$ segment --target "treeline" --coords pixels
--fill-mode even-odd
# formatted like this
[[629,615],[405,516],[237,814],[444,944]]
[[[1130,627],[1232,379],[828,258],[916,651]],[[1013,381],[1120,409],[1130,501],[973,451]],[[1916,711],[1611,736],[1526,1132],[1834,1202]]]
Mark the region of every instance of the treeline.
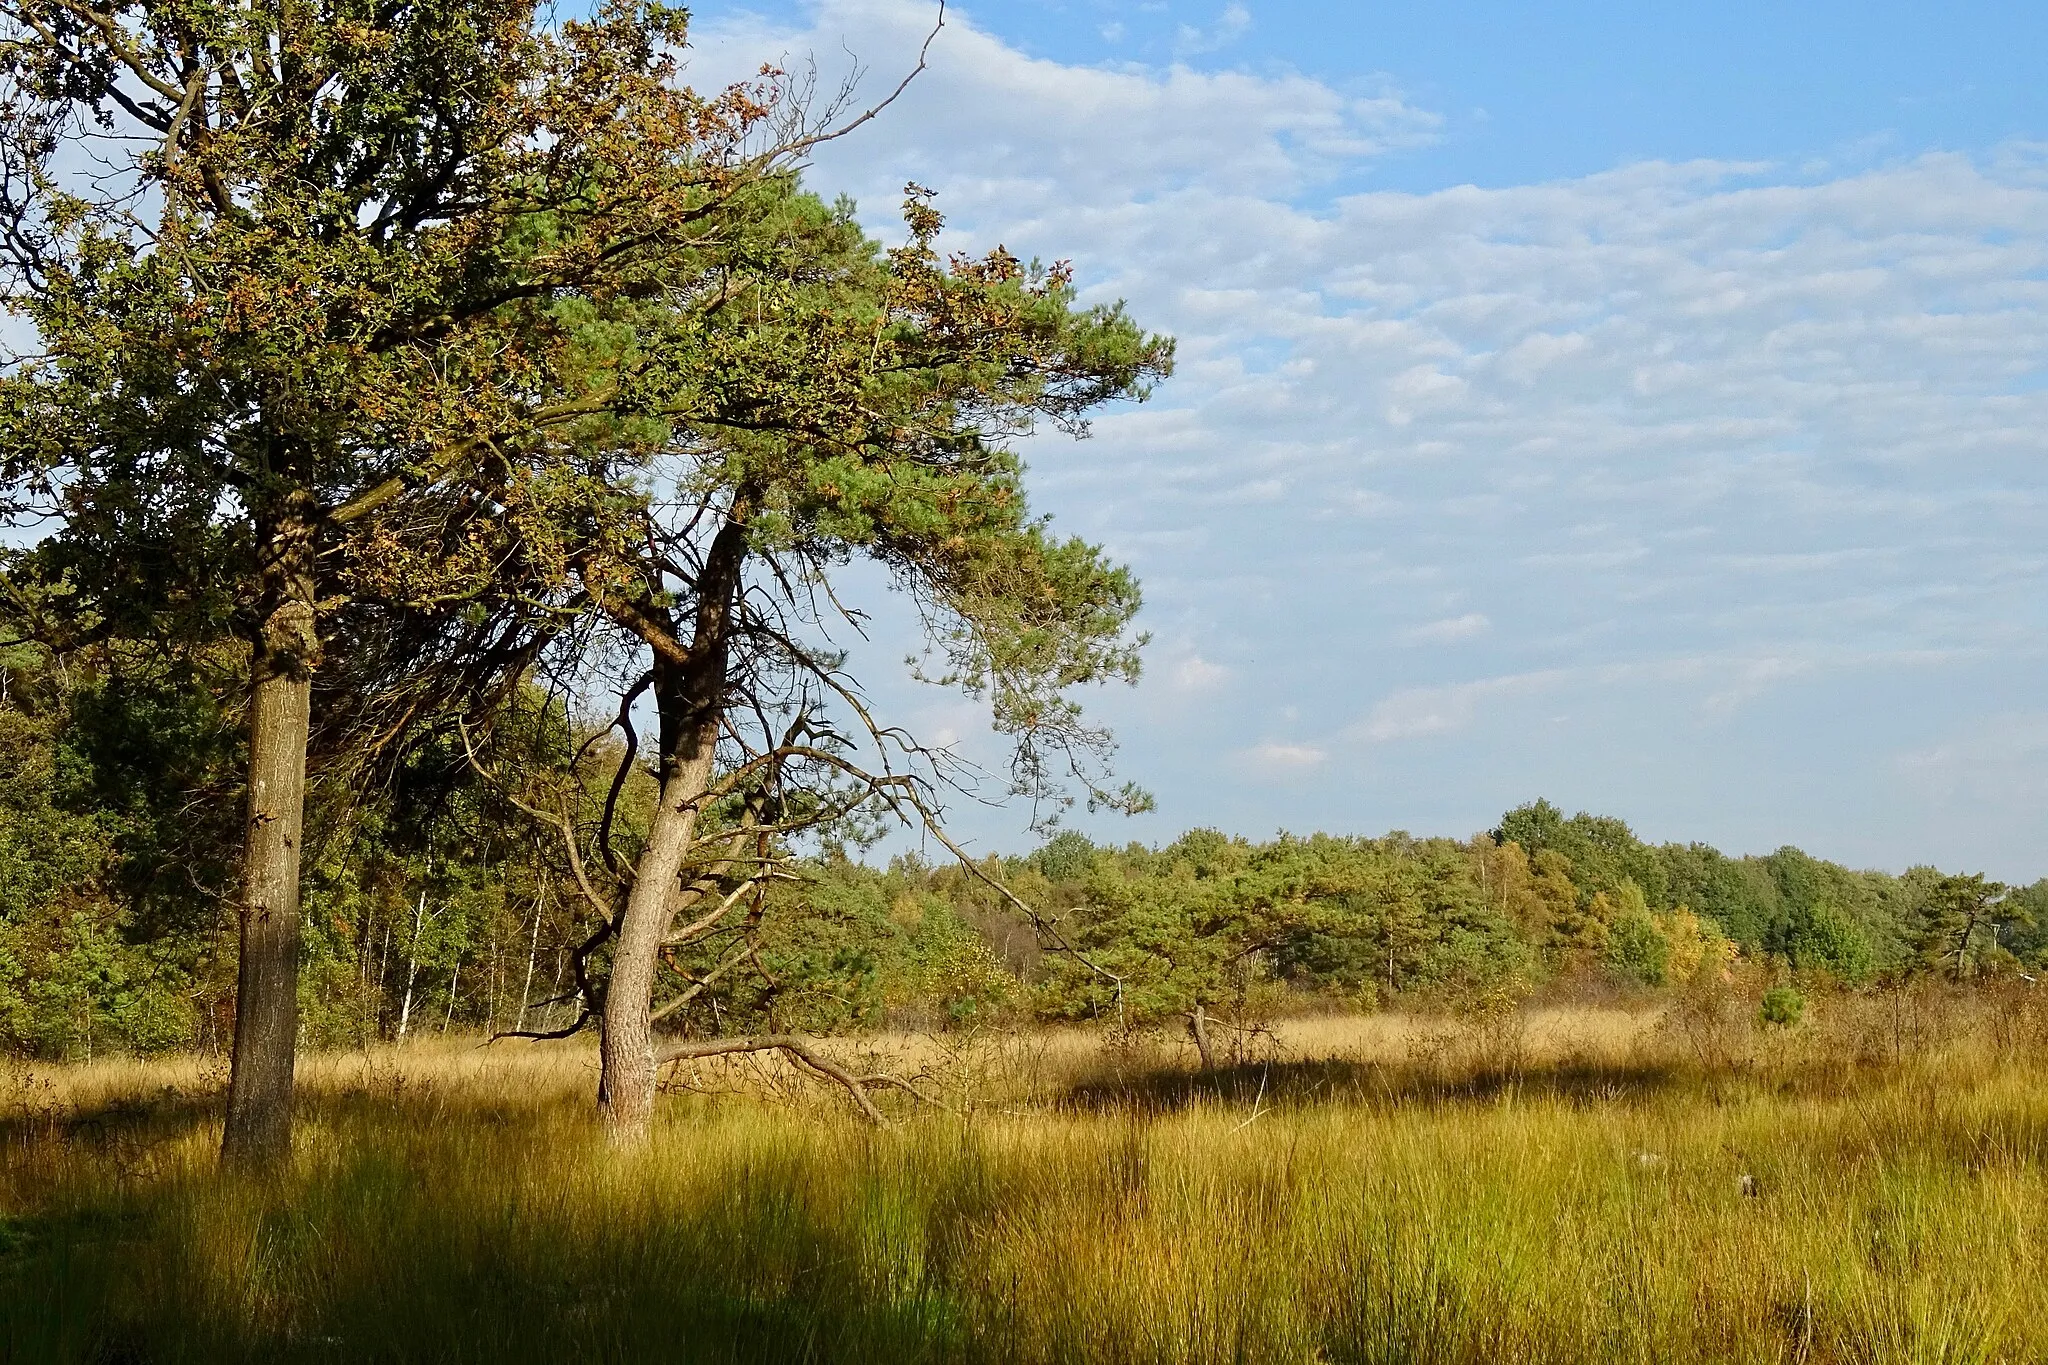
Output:
[[[1703,844],[1649,846],[1618,819],[1564,813],[1542,800],[1507,813],[1496,830],[1469,839],[1309,835],[1258,843],[1197,830],[1164,847],[1099,847],[1075,832],[975,869],[903,856],[875,867],[835,844],[791,863],[730,938],[673,952],[664,964],[678,982],[709,981],[664,1024],[683,1035],[1090,1018],[1134,1026],[1209,1014],[1237,1018],[1311,1001],[1367,1008],[1417,999],[1450,1006],[1491,993],[1576,985],[1657,988],[1742,957],[1789,974],[1858,986],[1920,972],[1970,979],[2048,967],[2048,879],[2018,890],[1922,867],[1897,875],[1849,869],[1788,847],[1763,857],[1731,857]],[[25,644],[0,653],[0,1046],[20,1055],[73,1059],[111,1052],[226,1048],[232,1033],[239,744],[226,662],[102,649],[62,660]],[[558,840],[508,801],[451,735],[417,747],[401,771],[374,792],[322,787],[309,830],[302,1038],[328,1048],[452,1031],[549,1031],[575,1022],[577,955],[590,932]],[[558,703],[536,696],[494,732],[492,753],[558,772],[596,812],[624,755]],[[622,847],[642,837],[653,779],[630,773],[615,814]],[[738,947],[749,970],[714,975]]]

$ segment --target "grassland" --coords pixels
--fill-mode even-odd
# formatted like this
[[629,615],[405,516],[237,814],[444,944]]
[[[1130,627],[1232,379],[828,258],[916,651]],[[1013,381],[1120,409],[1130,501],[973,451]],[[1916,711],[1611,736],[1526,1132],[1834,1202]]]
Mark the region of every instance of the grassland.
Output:
[[214,1168],[222,1075],[197,1060],[11,1072],[0,1097],[0,1350],[7,1361],[1816,1361],[2048,1360],[2048,1076],[2032,997],[1997,1002],[1824,1001],[1797,1030],[1761,1031],[1728,1011],[1566,1012],[1461,1025],[1388,1016],[1298,1022],[1250,1043],[1238,1063],[1205,1076],[1165,1043],[1110,1047],[1079,1033],[843,1043],[922,1074],[956,1112],[896,1110],[890,1130],[859,1126],[841,1099],[775,1067],[709,1067],[676,1077],[652,1146],[629,1156],[607,1151],[588,1113],[593,1064],[582,1048],[437,1045],[315,1059],[305,1066],[304,1125],[294,1167],[271,1180],[224,1179]]

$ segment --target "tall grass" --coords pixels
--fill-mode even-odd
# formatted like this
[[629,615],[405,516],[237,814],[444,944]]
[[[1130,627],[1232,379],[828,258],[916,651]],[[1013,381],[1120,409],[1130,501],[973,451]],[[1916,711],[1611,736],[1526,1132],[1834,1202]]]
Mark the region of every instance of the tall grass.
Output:
[[1319,1042],[1200,1077],[1177,1057],[1056,1037],[950,1063],[971,1113],[909,1115],[887,1132],[858,1127],[828,1096],[792,1099],[786,1075],[732,1071],[695,1079],[767,1094],[670,1096],[651,1147],[623,1158],[606,1150],[588,1114],[589,1057],[576,1049],[386,1053],[310,1065],[297,1162],[274,1180],[225,1179],[214,1170],[218,1078],[184,1063],[14,1078],[0,1153],[0,1351],[8,1361],[1793,1361],[2048,1360],[2048,1092],[2030,1049],[1975,1036],[1889,1062],[1850,1066],[1814,1036],[1724,1067],[1705,1064],[1696,1046],[1607,1020],[1527,1050],[1507,1066],[1425,1030],[1315,1024]]

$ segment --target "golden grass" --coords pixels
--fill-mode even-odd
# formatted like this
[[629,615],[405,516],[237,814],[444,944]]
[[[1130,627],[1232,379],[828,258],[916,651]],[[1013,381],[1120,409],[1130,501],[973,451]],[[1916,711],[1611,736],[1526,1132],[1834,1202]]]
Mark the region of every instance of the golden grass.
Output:
[[1898,1061],[1848,1065],[1838,1032],[1756,1040],[1737,1065],[1709,1067],[1656,1016],[1564,1011],[1528,1019],[1505,1069],[1491,1061],[1499,1040],[1421,1018],[1292,1021],[1244,1064],[1199,1077],[1175,1043],[1111,1047],[1076,1031],[959,1042],[891,1037],[840,1044],[918,1071],[971,1113],[909,1114],[888,1132],[859,1127],[839,1100],[771,1065],[703,1070],[665,1101],[653,1143],[631,1157],[607,1152],[588,1113],[593,1061],[587,1048],[431,1045],[309,1060],[295,1167],[272,1181],[225,1180],[214,1171],[219,1074],[195,1063],[105,1064],[15,1077],[0,1106],[0,1358],[11,1360],[602,1361],[2030,1361],[2048,1359],[2048,1086],[2031,1058],[1973,1025]]

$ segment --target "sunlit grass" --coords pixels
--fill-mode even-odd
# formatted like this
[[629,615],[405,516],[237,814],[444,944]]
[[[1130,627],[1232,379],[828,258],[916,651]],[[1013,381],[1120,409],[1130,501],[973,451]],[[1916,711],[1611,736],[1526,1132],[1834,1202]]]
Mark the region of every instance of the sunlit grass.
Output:
[[626,1157],[607,1151],[589,1115],[590,1057],[583,1049],[427,1048],[310,1063],[296,1164],[274,1182],[225,1180],[214,1171],[218,1074],[188,1063],[84,1069],[13,1083],[0,1162],[0,1348],[9,1360],[605,1361],[654,1360],[982,1361],[2024,1361],[2048,1358],[2048,1090],[2028,1054],[1972,1036],[1891,1064],[1852,1067],[1798,1042],[1723,1072],[1701,1067],[1640,1019],[1557,1016],[1509,1072],[1454,1055],[1431,1025],[1385,1020],[1298,1024],[1280,1054],[1199,1078],[1172,1051],[1110,1050],[1077,1033],[1009,1040],[961,1053],[914,1039],[869,1044],[927,1072],[973,1112],[909,1114],[887,1132],[859,1127],[841,1102],[771,1069],[698,1074],[698,1087],[754,1094],[672,1094],[650,1148]]

